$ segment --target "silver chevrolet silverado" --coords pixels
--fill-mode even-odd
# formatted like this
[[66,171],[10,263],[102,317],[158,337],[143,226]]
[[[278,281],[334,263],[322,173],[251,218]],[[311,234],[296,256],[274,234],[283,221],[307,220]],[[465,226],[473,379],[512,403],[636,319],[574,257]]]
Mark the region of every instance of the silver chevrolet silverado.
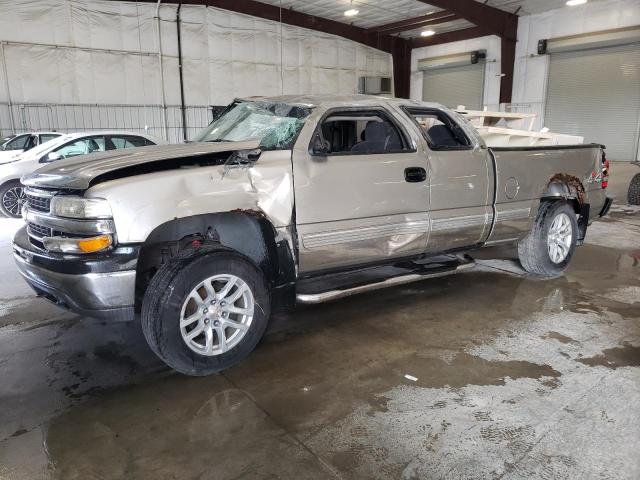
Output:
[[487,148],[473,127],[457,114],[437,104],[362,96],[290,96],[236,100],[193,143],[100,153],[56,162],[22,178],[26,187],[25,226],[15,235],[14,254],[20,272],[37,293],[66,308],[92,316],[128,318],[140,313],[143,331],[152,350],[171,367],[186,374],[205,375],[228,367],[249,354],[264,333],[271,311],[293,307],[297,303],[317,303],[368,290],[449,274],[474,265],[467,252],[490,245],[516,244],[522,268],[537,276],[561,275],[584,238],[591,220],[606,214],[611,202],[606,196],[607,166],[603,146],[594,144],[557,147]]

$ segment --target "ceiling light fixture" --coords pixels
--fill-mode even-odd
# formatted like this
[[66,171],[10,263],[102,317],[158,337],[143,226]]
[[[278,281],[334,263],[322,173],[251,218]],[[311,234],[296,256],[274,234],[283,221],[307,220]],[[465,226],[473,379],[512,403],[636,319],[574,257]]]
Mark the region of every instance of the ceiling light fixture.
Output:
[[350,9],[346,10],[344,13],[344,15],[348,17],[352,17],[358,14],[359,12],[359,10],[353,8],[353,0],[351,0],[350,5]]
[[436,32],[433,30],[423,30],[420,35],[423,37],[427,37],[435,35]]
[[566,3],[567,6],[575,6],[579,5],[586,4],[588,0],[567,0]]

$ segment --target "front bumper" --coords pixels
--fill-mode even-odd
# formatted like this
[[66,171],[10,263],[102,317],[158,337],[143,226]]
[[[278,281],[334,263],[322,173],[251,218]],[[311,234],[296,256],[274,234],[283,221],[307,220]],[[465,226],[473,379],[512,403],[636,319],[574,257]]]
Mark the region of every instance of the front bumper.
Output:
[[30,244],[25,226],[17,232],[14,241],[14,256],[18,269],[26,281],[37,293],[60,306],[84,315],[95,317],[122,320],[133,318],[134,311],[136,268],[139,246],[120,247],[100,254],[84,255],[55,254],[38,248]]

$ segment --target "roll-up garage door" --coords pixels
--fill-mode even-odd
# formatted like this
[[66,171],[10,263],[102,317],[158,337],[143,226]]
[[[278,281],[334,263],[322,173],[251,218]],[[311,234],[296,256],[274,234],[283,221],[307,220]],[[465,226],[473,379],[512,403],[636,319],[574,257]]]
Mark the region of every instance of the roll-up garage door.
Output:
[[608,159],[629,161],[637,158],[640,115],[640,44],[628,45],[586,50],[556,53],[550,54],[550,60],[545,113],[545,126],[555,132],[579,135],[584,137],[586,142],[606,144]]
[[452,108],[462,105],[468,109],[481,110],[483,103],[484,75],[484,63],[480,63],[443,68],[423,70],[423,101],[436,102]]

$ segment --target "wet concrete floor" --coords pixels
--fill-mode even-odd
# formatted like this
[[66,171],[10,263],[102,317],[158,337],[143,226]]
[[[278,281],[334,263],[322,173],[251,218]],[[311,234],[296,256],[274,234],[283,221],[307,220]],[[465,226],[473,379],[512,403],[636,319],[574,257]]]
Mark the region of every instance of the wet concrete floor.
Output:
[[589,230],[588,243],[579,249],[567,274],[547,282],[525,276],[507,250],[485,252],[475,271],[370,293],[276,317],[265,339],[245,362],[221,374],[206,378],[189,378],[172,373],[147,349],[138,323],[107,323],[67,313],[33,296],[14,269],[8,244],[18,221],[0,220],[0,479],[227,479],[404,478],[640,478],[640,208],[619,207]]

